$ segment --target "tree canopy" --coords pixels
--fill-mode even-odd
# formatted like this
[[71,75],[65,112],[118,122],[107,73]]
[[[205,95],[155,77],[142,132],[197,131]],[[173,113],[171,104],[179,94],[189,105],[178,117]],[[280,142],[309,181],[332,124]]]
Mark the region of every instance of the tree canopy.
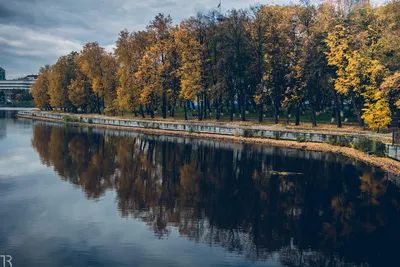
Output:
[[54,65],[42,68],[32,90],[36,107],[48,109],[52,108],[75,112],[116,114],[128,111],[137,115],[154,117],[158,111],[163,118],[174,115],[177,109],[184,110],[186,120],[193,114],[200,120],[214,118],[218,121],[224,113],[232,120],[237,116],[245,122],[249,112],[258,113],[259,122],[269,115],[275,124],[280,122],[282,114],[287,114],[287,121],[294,111],[296,124],[300,125],[300,115],[305,112],[310,114],[312,124],[316,126],[318,114],[330,111],[339,128],[343,120],[353,113],[361,127],[365,125],[378,130],[388,125],[391,117],[400,107],[400,2],[396,0],[375,8],[368,4],[346,5],[325,2],[317,6],[305,1],[298,5],[257,5],[244,10],[231,10],[224,14],[213,11],[185,19],[178,25],[174,25],[171,16],[158,14],[144,30],[131,32],[124,30],[120,32],[114,53],[108,53],[96,42],[86,44],[81,51],[60,57]]

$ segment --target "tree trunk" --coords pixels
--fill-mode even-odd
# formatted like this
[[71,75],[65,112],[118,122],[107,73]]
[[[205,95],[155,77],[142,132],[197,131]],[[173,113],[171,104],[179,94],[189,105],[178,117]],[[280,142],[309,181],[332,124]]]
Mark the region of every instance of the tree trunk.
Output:
[[207,96],[205,91],[204,93],[203,108],[204,115],[204,119],[210,118],[209,117],[209,115],[207,111],[207,100],[208,102]]
[[235,108],[234,105],[234,98],[232,95],[230,106],[230,121],[233,121],[233,117],[234,109]]
[[287,109],[287,119],[286,124],[290,125],[288,124],[290,124],[290,120],[291,110],[292,108],[290,104]]
[[162,96],[162,115],[163,119],[166,119],[167,116],[166,111],[166,94],[164,90],[163,89]]
[[298,103],[296,107],[296,116],[295,125],[298,126],[300,125],[300,103]]
[[140,103],[140,113],[143,119],[144,118],[145,118],[143,107]]
[[275,102],[274,109],[274,123],[277,124],[279,123],[279,116],[278,118],[279,114],[279,108],[277,104]]
[[241,98],[242,103],[241,118],[242,121],[246,121],[246,102],[245,93],[243,90],[242,95],[242,100]]
[[185,100],[184,105],[184,119],[187,120],[188,120],[187,113],[187,104],[188,104]]
[[259,114],[258,121],[261,123],[263,120],[263,104],[261,103],[259,104],[258,105],[259,112],[258,116]]
[[352,104],[355,112],[356,112],[357,119],[360,127],[362,128],[364,127],[364,123],[362,118],[361,117],[361,111],[357,106],[355,102],[355,99],[353,95],[351,98],[351,100]]
[[311,116],[312,126],[315,127],[317,126],[316,117],[316,113],[314,108],[312,104],[311,107]]
[[222,101],[220,99],[216,99],[215,103],[216,119],[216,120],[220,120],[220,105]]
[[335,114],[337,126],[338,128],[342,128],[341,116],[340,111],[340,107],[338,99],[338,96],[336,91],[334,91],[334,94]]
[[201,103],[201,99],[200,101],[201,96],[198,95],[197,98],[197,103],[198,113],[197,111],[198,115],[197,113],[198,117],[198,120],[201,121],[202,119],[202,114]]

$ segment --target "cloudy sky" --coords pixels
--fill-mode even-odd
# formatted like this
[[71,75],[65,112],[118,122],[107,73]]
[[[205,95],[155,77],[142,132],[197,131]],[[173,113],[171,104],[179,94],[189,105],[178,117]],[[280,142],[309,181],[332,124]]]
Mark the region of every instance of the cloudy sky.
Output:
[[[0,66],[7,71],[7,79],[17,78],[29,74],[36,74],[41,66],[54,63],[60,55],[67,54],[72,51],[80,51],[83,44],[93,41],[97,41],[109,51],[112,51],[119,31],[126,29],[131,31],[143,29],[154,16],[159,13],[170,14],[177,24],[183,19],[200,11],[208,11],[218,6],[219,0],[102,0],[0,0]],[[257,2],[264,4],[285,4],[298,1],[295,0],[223,0],[223,11],[233,8],[245,8]]]

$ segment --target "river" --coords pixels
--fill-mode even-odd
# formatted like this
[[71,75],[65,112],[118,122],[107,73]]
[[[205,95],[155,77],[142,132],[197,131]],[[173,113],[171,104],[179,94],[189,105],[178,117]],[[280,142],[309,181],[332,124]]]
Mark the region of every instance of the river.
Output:
[[347,266],[398,266],[398,246],[400,239],[400,201],[399,178],[372,166],[336,154],[315,152],[187,138],[156,136],[96,128],[66,126],[62,124],[14,118],[15,111],[3,110],[0,114],[0,255],[11,255],[13,267],[126,266]]

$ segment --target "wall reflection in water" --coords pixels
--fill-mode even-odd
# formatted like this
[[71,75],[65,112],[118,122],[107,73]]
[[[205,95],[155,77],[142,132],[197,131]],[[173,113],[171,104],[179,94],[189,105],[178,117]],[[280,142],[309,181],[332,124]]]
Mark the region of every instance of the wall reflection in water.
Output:
[[116,190],[118,208],[122,217],[130,217],[144,221],[159,238],[167,236],[172,229],[177,229],[182,236],[197,242],[203,242],[213,246],[221,246],[232,252],[244,254],[250,259],[265,259],[276,256],[283,266],[392,266],[397,260],[397,246],[400,239],[400,197],[399,188],[387,179],[387,174],[373,167],[335,155],[274,148],[265,148],[216,142],[174,138],[144,136],[131,133],[131,137],[120,137],[97,133],[95,129],[69,128],[54,124],[36,123],[31,143],[45,165],[52,166],[62,179],[81,187],[88,199],[98,199],[108,190]]

